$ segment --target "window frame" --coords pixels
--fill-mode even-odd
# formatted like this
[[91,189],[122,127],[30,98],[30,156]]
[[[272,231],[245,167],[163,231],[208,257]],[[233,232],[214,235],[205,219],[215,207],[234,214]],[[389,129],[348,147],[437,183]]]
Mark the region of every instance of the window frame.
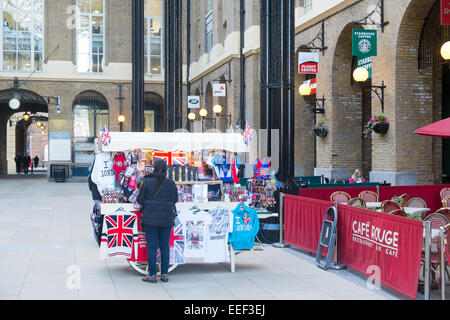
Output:
[[[145,48],[144,58],[145,58],[147,63],[147,67],[145,71],[145,76],[162,76],[163,72],[163,55],[164,49],[163,38],[164,32],[163,9],[163,4],[164,6],[163,0],[145,0],[149,7],[152,1],[160,1],[160,16],[153,16],[149,15],[144,17],[147,26],[147,30],[143,30],[147,33],[144,37],[147,41],[147,45]],[[161,28],[160,31],[160,36],[151,36],[150,27],[151,27],[150,23],[152,19],[159,19]],[[151,57],[160,57],[160,73],[153,73],[151,69]],[[160,52],[159,56],[151,54],[151,39],[159,39],[160,48]]]
[[[33,9],[25,11],[23,9],[5,10],[5,0],[0,0],[0,5],[2,24],[0,36],[2,54],[0,56],[0,64],[2,72],[30,73],[31,72],[42,72],[45,53],[45,0],[42,0],[42,6],[41,11],[35,10],[35,0],[31,0]],[[31,15],[32,22],[30,28],[30,51],[18,50],[18,39],[23,38],[18,32],[22,32],[16,30],[12,31],[14,33],[14,38],[16,41],[15,46],[15,50],[4,50],[4,41],[5,31],[3,25],[5,12],[8,12],[12,14],[22,13],[26,13]],[[37,15],[41,15],[42,20],[41,41],[41,57],[40,61],[41,69],[37,69],[35,65],[35,53],[39,52],[35,50],[35,34],[39,34],[35,30],[35,23]],[[16,68],[14,69],[6,70],[4,64],[4,52],[15,52],[16,62]],[[30,69],[19,70],[19,53],[30,53]]]
[[[204,43],[205,49],[204,47],[205,54],[208,54],[208,63],[210,60],[210,55],[213,45],[213,15],[211,10],[210,12],[208,12],[205,18],[204,33]],[[211,25],[210,28],[210,32],[208,32],[208,26]],[[210,38],[208,38],[208,35],[210,35]]]
[[[76,0],[75,36],[76,58],[76,72],[79,74],[101,74],[105,72],[106,48],[106,13],[105,15],[106,8],[106,4],[105,0],[102,0],[103,10],[101,14],[92,12],[92,0],[88,0],[90,6],[89,13],[83,13],[79,11],[79,1],[81,0]],[[80,17],[88,15],[89,17],[89,71],[79,71],[79,57],[78,38],[80,27]],[[93,71],[93,59],[94,53],[92,52],[93,48],[93,42],[92,23],[93,17],[103,17],[103,31],[102,35],[103,51],[102,55],[103,57],[101,67],[102,65],[102,71]],[[100,56],[97,52],[95,55]]]
[[[97,128],[97,121],[99,115],[106,115],[108,119],[107,122],[109,124],[110,117],[109,108],[97,108],[97,106],[92,107],[92,106],[83,105],[79,104],[75,104],[72,109],[73,127],[73,137],[74,143],[94,143],[95,139],[97,136],[98,131],[103,128]],[[88,121],[89,119],[89,113],[93,113],[93,136],[84,137],[82,136],[76,136],[75,133],[76,128],[75,123],[75,110],[87,110],[88,114]]]
[[305,14],[309,13],[312,9],[313,5],[313,1],[311,0],[304,0],[304,4]]

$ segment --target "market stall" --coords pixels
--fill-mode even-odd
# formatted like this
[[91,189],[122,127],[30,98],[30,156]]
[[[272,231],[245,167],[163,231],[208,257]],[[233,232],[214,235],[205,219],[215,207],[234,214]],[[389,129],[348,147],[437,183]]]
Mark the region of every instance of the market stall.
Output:
[[258,212],[255,208],[259,209],[274,205],[273,193],[276,185],[267,182],[268,176],[262,165],[255,165],[255,177],[244,185],[239,183],[238,172],[241,162],[239,154],[249,152],[249,146],[244,143],[242,135],[235,133],[157,133],[107,132],[104,137],[99,138],[98,150],[91,171],[91,178],[101,195],[101,203],[97,203],[92,218],[97,240],[99,244],[101,258],[112,257],[123,257],[127,259],[131,267],[142,274],[147,273],[147,243],[140,224],[141,210],[136,200],[145,175],[153,171],[153,164],[156,159],[164,159],[168,166],[167,177],[175,181],[178,189],[179,201],[176,205],[178,215],[171,235],[170,246],[170,271],[180,264],[202,262],[207,263],[230,262],[231,272],[235,270],[234,255],[244,250],[254,250],[255,237],[259,229]]

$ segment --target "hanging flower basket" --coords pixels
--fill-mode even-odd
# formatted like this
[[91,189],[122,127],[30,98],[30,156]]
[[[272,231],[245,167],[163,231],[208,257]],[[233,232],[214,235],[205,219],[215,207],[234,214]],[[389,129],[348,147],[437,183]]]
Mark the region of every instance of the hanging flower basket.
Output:
[[373,117],[370,120],[364,127],[363,134],[364,132],[364,137],[368,137],[367,136],[371,131],[373,131],[378,134],[384,134],[388,131],[389,125],[385,116],[381,114]]
[[389,125],[389,123],[377,123],[373,125],[372,129],[375,133],[380,134],[384,134],[388,131]]
[[326,137],[328,132],[328,128],[325,124],[324,122],[319,122],[318,125],[317,125],[313,127],[313,131],[317,136],[322,138]]

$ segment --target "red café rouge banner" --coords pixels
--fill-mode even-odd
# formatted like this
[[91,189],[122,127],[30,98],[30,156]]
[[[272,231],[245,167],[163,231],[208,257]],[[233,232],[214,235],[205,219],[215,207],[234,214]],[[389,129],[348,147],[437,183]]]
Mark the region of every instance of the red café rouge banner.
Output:
[[450,1],[448,0],[442,0],[440,1],[441,15],[441,25],[450,25]]
[[358,208],[340,205],[338,210],[339,214],[338,225],[338,246],[339,262],[369,277],[374,280],[387,286],[413,299],[416,299],[419,278],[423,231],[422,222],[412,219],[373,212]]

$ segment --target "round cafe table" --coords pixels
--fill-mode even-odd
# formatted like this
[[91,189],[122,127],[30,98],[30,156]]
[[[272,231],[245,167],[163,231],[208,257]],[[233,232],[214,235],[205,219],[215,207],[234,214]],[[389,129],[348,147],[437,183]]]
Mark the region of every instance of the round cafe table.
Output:
[[382,202],[366,202],[366,207],[369,208],[381,208],[381,206]]
[[403,211],[404,210],[406,214],[411,215],[413,215],[417,217],[422,216],[423,213],[431,211],[431,209],[429,208],[425,208],[407,207],[403,207]]

